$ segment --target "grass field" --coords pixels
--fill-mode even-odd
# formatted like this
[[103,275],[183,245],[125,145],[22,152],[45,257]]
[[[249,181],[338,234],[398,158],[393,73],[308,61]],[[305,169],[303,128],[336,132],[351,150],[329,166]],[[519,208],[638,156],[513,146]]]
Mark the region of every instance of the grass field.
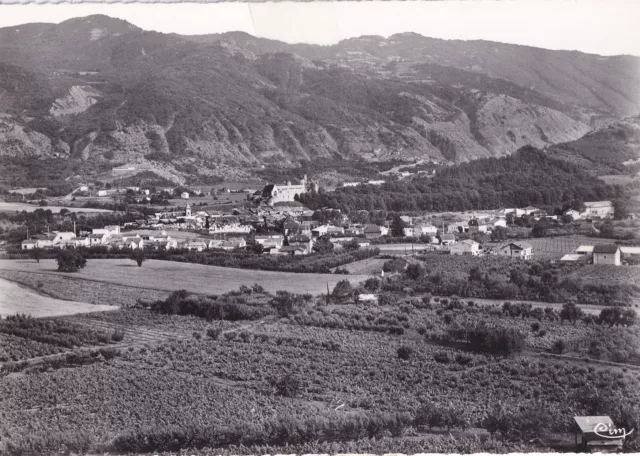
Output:
[[17,284],[0,278],[0,317],[4,317],[18,313],[22,313],[29,314],[35,317],[42,317],[68,315],[118,309],[114,306],[96,305],[74,301],[68,301],[41,295]]
[[193,293],[216,294],[238,289],[242,285],[250,285],[258,283],[269,291],[286,290],[291,292],[319,294],[326,292],[327,284],[331,290],[337,282],[346,278],[353,283],[365,280],[367,275],[298,274],[294,273],[248,270],[155,260],[145,261],[142,267],[137,267],[132,260],[112,259],[114,260],[89,260],[86,267],[76,274],[65,274],[57,272],[55,260],[41,260],[39,264],[32,260],[0,260],[0,270],[11,271],[24,271],[90,281],[115,284],[146,289],[170,291],[185,289]]
[[67,209],[71,212],[113,212],[113,211],[104,209],[86,208],[71,207],[55,206],[38,206],[29,204],[21,203],[8,202],[0,201],[0,211],[4,212],[23,211],[32,212],[38,209],[50,210],[55,213],[58,213],[62,208]]

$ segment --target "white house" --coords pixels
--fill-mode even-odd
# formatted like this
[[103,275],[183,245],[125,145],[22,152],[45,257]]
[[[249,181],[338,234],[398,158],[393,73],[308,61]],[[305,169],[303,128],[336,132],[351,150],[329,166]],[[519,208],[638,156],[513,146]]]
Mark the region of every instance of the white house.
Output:
[[27,240],[23,240],[21,244],[21,249],[24,250],[29,250],[33,249],[38,248],[37,241],[38,240],[28,239]]
[[54,231],[55,236],[53,240],[54,245],[68,241],[76,237],[74,232],[60,232]]
[[89,240],[89,245],[92,246],[101,245],[105,244],[108,238],[108,235],[104,233],[93,233],[88,236]]
[[450,251],[451,255],[465,255],[478,256],[480,252],[480,244],[473,240],[467,239],[451,246]]
[[582,213],[582,217],[593,218],[612,218],[614,215],[614,209],[612,201],[596,201],[594,202],[584,202],[585,209]]
[[456,243],[455,235],[451,234],[442,234],[440,238],[440,241],[442,245],[451,245]]
[[107,190],[100,190],[97,192],[97,196],[100,197],[106,197],[108,193]]
[[528,260],[532,258],[532,247],[530,244],[523,242],[512,242],[504,245],[497,249],[497,253],[501,255]]
[[183,199],[189,199],[189,193],[187,192],[182,192],[180,196]]
[[621,255],[620,246],[613,244],[603,244],[594,246],[593,251],[593,264],[596,265],[596,264],[600,265],[604,264],[620,266],[621,264]]

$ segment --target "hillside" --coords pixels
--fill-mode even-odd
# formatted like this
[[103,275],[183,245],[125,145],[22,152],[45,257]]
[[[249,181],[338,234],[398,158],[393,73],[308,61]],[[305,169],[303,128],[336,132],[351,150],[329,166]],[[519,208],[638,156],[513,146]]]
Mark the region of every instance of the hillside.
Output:
[[619,198],[623,194],[620,188],[607,185],[589,175],[584,169],[531,147],[524,147],[516,153],[507,157],[480,159],[471,163],[466,163],[445,168],[432,178],[417,176],[412,179],[386,183],[380,186],[362,185],[356,187],[340,188],[333,192],[308,193],[301,195],[300,201],[309,207],[315,209],[326,207],[338,208],[347,212],[359,210],[406,211],[461,211],[516,207],[525,207],[531,205],[552,210],[574,200],[587,201]]
[[100,168],[127,163],[146,163],[163,175],[181,181],[207,181],[209,175],[239,178],[252,176],[263,167],[296,167],[302,162],[387,161],[399,159],[427,158],[440,162],[461,162],[481,158],[506,156],[527,145],[542,148],[579,139],[595,125],[607,124],[640,110],[640,74],[636,56],[604,57],[495,43],[435,40],[411,34],[346,40],[334,46],[291,45],[238,33],[189,37],[146,32],[129,23],[104,16],[90,16],[53,24],[31,24],[0,29],[0,155],[57,157],[77,161],[91,161]]
[[568,161],[600,175],[612,174],[631,173],[637,172],[640,161],[640,116],[621,120],[604,128],[592,131],[583,137],[571,142],[559,144],[549,147],[548,152],[555,157]]

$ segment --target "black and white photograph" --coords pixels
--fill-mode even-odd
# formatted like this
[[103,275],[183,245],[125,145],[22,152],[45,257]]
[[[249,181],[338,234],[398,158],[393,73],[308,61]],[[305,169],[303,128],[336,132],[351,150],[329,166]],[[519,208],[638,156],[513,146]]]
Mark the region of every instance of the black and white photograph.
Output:
[[640,3],[630,0],[450,0],[446,1],[355,1],[164,3],[0,3],[0,456],[69,455],[214,455],[606,453],[640,453]]

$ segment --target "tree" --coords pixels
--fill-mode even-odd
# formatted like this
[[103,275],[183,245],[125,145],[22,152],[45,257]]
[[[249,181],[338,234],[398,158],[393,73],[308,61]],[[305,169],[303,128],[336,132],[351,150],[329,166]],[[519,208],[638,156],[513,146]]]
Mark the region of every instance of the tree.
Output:
[[406,276],[413,280],[416,280],[420,278],[425,275],[425,271],[423,266],[421,264],[417,263],[410,263],[405,270],[405,272]]
[[41,248],[40,248],[37,247],[32,250],[32,257],[37,261],[35,262],[39,263],[41,258],[42,258],[42,254],[43,252]]
[[393,237],[405,237],[404,230],[406,226],[405,222],[401,219],[399,214],[396,214],[392,221],[391,228],[391,233]]
[[302,383],[300,379],[295,375],[290,373],[272,381],[272,384],[275,388],[278,395],[289,398],[294,397],[298,395],[302,387]]
[[507,239],[507,228],[499,226],[494,228],[494,229],[491,233],[491,240],[494,241],[503,241]]
[[131,254],[130,259],[136,262],[139,268],[140,267],[141,267],[143,262],[146,260],[145,251],[141,248],[137,248],[139,249],[134,249]]
[[583,317],[584,313],[575,303],[565,303],[562,308],[560,312],[561,323],[565,320],[571,321],[570,322],[575,325],[576,322]]
[[332,296],[336,301],[340,302],[344,302],[348,300],[353,298],[353,294],[354,290],[351,284],[348,280],[345,279],[338,282],[334,288],[332,292]]
[[611,327],[616,324],[618,324],[622,315],[621,309],[617,307],[609,307],[602,310],[598,318],[598,324],[607,324]]
[[316,241],[313,246],[313,250],[321,254],[331,253],[334,249],[334,244],[330,240],[329,236],[320,236]]
[[275,309],[279,316],[286,317],[298,311],[304,306],[305,302],[304,295],[300,295],[281,290],[278,290],[275,297],[271,300],[270,305]]
[[359,249],[361,247],[360,246],[356,239],[353,239],[343,244],[343,248],[347,251],[355,251]]
[[85,267],[87,262],[85,258],[78,252],[74,250],[60,250],[56,258],[58,266],[58,271],[63,272],[76,272],[81,269]]

